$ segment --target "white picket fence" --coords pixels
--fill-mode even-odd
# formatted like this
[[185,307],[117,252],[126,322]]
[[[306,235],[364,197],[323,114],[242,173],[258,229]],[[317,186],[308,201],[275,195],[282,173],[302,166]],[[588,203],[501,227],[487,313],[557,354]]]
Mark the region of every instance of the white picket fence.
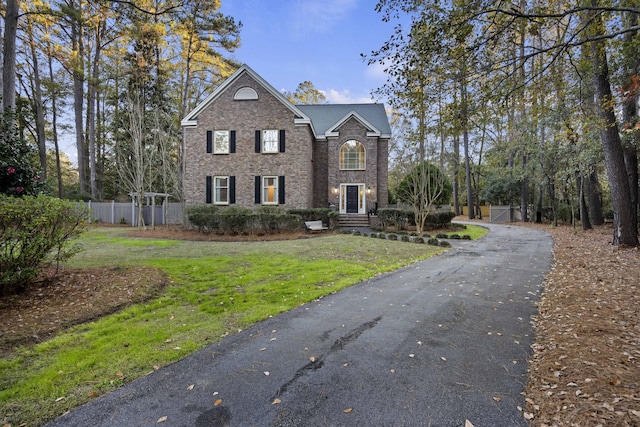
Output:
[[[137,226],[138,216],[138,210],[135,202],[125,203],[117,202],[113,201],[109,202],[93,202],[89,201],[84,203],[91,211],[91,222],[97,221],[101,223],[116,224],[129,224],[134,227]],[[143,218],[145,225],[183,224],[183,211],[181,203],[168,203],[164,200],[161,205],[152,206],[148,205],[143,205]]]

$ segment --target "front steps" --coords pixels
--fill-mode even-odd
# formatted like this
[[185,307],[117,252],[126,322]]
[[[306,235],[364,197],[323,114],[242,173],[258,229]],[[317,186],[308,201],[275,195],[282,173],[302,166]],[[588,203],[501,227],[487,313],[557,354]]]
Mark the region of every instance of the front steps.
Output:
[[358,228],[366,228],[370,227],[369,218],[367,214],[340,214],[338,218],[337,224],[339,228],[353,229]]

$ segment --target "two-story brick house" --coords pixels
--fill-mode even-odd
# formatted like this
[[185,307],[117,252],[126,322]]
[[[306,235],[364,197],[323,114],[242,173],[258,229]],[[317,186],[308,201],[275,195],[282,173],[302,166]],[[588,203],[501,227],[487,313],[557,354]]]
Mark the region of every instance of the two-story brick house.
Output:
[[333,206],[345,215],[363,215],[375,208],[387,206],[388,178],[388,147],[391,131],[383,104],[338,104],[294,105],[249,67],[245,65],[240,68],[182,120],[183,132],[183,187],[186,206],[206,203],[252,207],[262,205],[278,205],[288,208],[308,208]]

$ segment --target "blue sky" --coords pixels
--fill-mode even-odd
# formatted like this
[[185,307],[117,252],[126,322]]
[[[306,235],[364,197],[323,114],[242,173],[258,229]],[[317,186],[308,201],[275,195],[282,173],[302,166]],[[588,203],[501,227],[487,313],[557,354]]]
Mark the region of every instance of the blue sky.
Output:
[[[242,46],[231,54],[236,60],[249,66],[279,91],[294,91],[301,82],[311,81],[315,88],[323,92],[330,103],[366,103],[375,101],[370,94],[387,81],[381,65],[367,66],[360,55],[379,49],[391,36],[397,22],[382,22],[382,15],[375,11],[376,0],[222,0],[220,11],[243,23],[240,34]],[[62,138],[62,150],[66,152],[73,163],[78,162],[73,136],[69,134]]]
[[221,12],[232,17],[243,24],[240,34],[242,46],[231,55],[237,60],[248,65],[278,90],[294,91],[300,82],[309,81],[327,97],[327,101],[333,103],[355,103],[372,102],[371,92],[385,83],[386,79],[381,66],[368,66],[360,57],[361,53],[369,54],[373,50],[380,48],[393,32],[395,23],[382,23],[382,16],[373,9],[378,0],[222,0]]

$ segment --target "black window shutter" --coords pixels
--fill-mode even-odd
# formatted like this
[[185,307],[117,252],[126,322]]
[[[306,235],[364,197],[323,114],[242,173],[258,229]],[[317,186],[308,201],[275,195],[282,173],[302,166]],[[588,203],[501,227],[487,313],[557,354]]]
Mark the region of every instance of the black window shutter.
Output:
[[235,196],[235,176],[230,176],[229,179],[229,202],[230,204],[234,204],[236,203]]
[[279,176],[278,179],[278,203],[281,204],[285,204],[285,176]]
[[279,131],[279,152],[284,153],[285,151],[285,133],[286,133],[284,129],[283,129]]
[[212,176],[206,176],[206,203],[208,204],[212,203]]
[[207,153],[212,153],[213,145],[213,133],[211,130],[207,130],[206,133],[206,147]]
[[235,153],[236,151],[236,132],[235,130],[231,130],[230,133],[230,153]]
[[255,133],[255,153],[260,153],[261,151],[261,146],[260,148],[261,142],[261,132],[260,130],[256,130]]
[[255,202],[256,204],[260,204],[261,202],[261,197],[260,199],[261,191],[261,177],[259,176],[255,176]]

